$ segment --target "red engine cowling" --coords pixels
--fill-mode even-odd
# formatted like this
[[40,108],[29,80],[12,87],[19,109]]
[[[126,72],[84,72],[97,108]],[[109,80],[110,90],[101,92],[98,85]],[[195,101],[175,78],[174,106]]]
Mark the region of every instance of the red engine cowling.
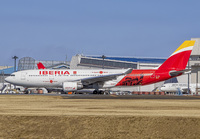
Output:
[[70,92],[71,91],[75,91],[83,88],[83,85],[76,82],[64,82],[63,85],[63,91]]

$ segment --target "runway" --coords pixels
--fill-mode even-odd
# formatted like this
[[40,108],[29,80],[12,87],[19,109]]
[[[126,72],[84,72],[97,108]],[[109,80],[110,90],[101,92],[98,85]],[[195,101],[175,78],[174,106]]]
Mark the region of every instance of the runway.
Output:
[[200,99],[200,96],[177,96],[161,95],[163,96],[159,95],[65,95],[67,96],[62,96],[64,100],[65,99]]
[[33,96],[59,96],[64,99],[172,99],[183,100],[187,100],[200,99],[200,96],[184,95],[180,96],[176,95],[102,95],[86,94],[69,94],[71,95],[67,94],[54,94],[48,93],[50,94],[0,94],[0,96],[3,95],[16,95]]

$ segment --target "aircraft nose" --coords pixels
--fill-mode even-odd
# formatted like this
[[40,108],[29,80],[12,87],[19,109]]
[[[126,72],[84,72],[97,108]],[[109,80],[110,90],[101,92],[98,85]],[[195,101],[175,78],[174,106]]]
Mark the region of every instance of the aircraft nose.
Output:
[[10,81],[10,77],[6,77],[5,80],[7,82],[9,82]]
[[5,80],[6,82],[11,83],[12,82],[11,77],[6,77]]

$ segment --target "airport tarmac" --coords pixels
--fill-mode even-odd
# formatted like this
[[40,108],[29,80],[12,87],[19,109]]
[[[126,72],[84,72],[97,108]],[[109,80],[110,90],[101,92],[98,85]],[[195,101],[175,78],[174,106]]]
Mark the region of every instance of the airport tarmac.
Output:
[[64,99],[174,99],[187,100],[200,99],[200,96],[186,95],[105,95],[83,94],[54,94],[56,93],[52,94],[50,93],[48,94],[0,94],[1,95],[21,95],[30,96],[28,95],[33,96],[31,95],[40,96],[60,96]]
[[61,96],[65,99],[200,99],[200,96],[175,96],[159,95],[67,95],[65,96]]

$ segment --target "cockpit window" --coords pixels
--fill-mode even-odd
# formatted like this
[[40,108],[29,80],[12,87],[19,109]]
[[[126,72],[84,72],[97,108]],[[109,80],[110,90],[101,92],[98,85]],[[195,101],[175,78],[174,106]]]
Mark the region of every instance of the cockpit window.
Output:
[[15,76],[15,74],[11,74],[10,76]]

